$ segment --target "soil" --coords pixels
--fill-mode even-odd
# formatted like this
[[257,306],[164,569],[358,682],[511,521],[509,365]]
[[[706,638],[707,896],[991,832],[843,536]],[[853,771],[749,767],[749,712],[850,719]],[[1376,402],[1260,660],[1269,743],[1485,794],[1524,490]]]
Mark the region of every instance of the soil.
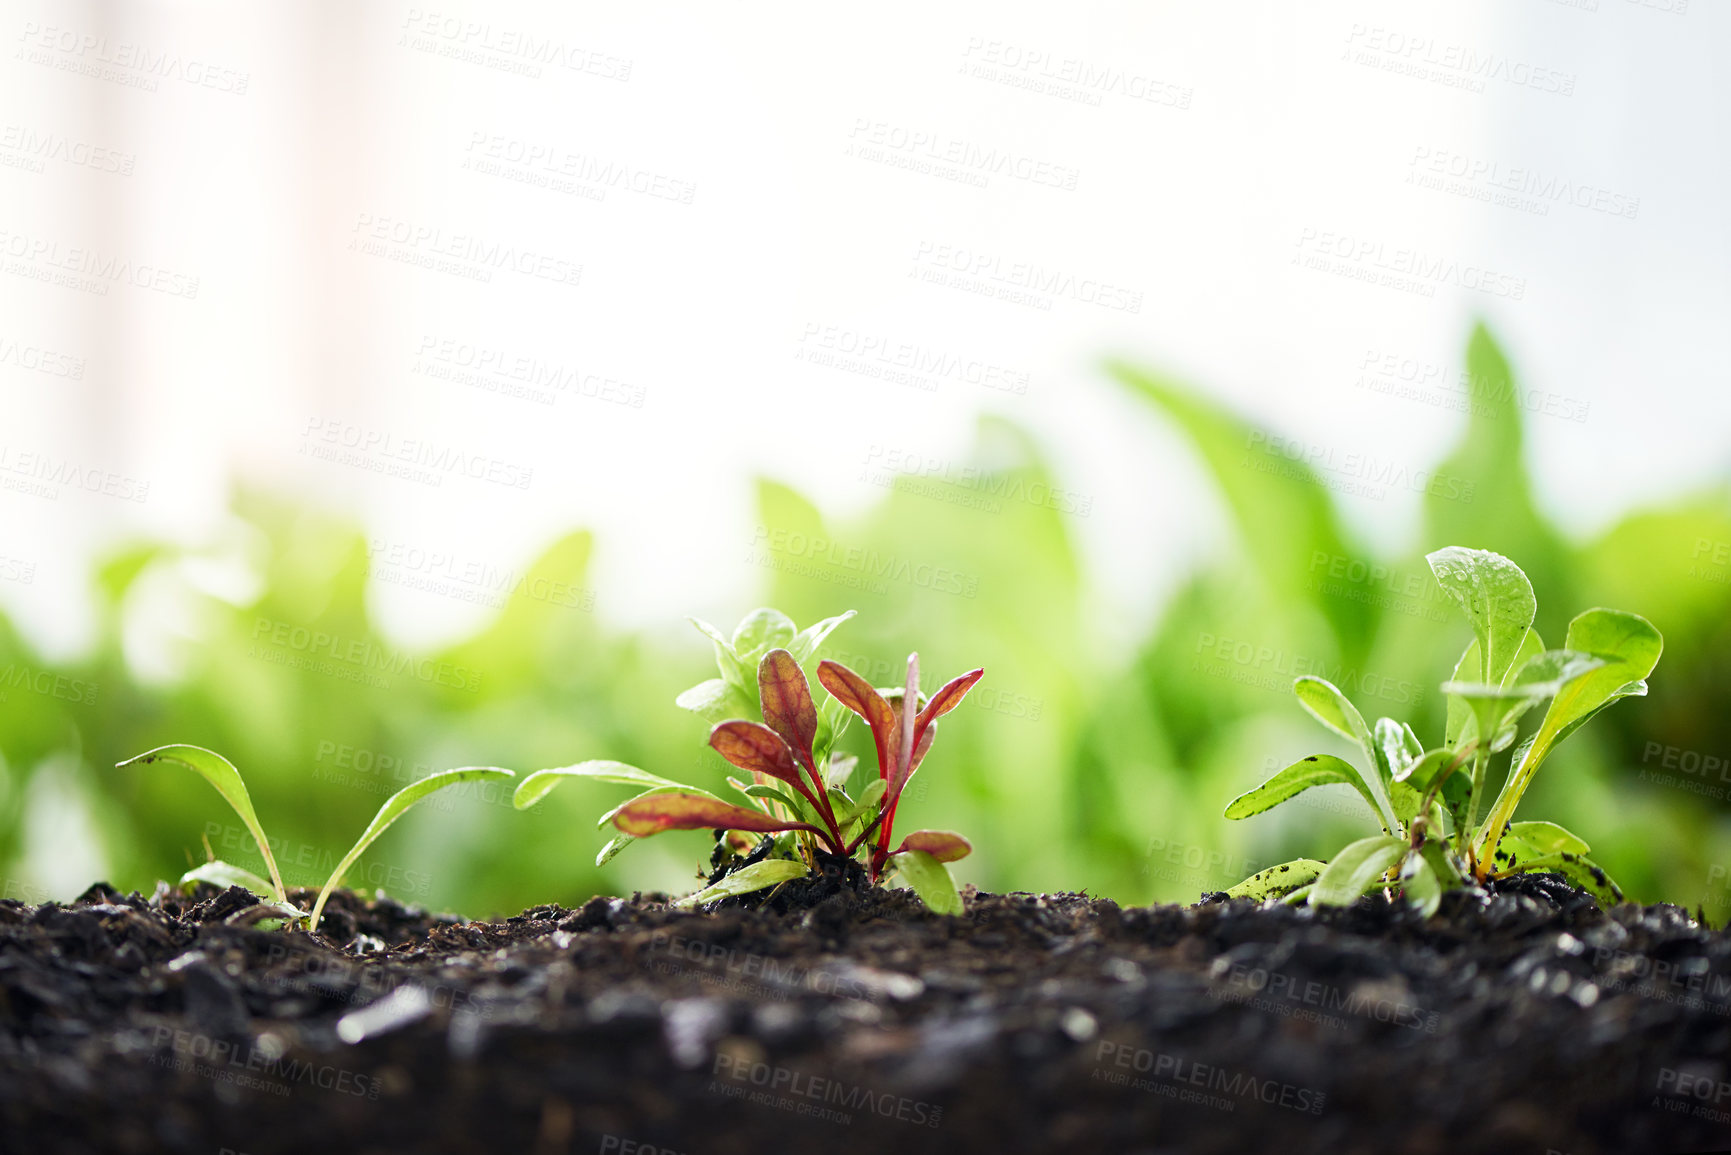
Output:
[[1374,897],[1346,910],[1312,911],[1209,896],[1197,905],[1126,908],[1084,895],[967,894],[964,917],[931,916],[910,895],[817,880],[754,909],[736,900],[708,912],[669,911],[659,895],[536,907],[500,922],[472,922],[339,892],[318,935],[252,925],[260,911],[241,889],[123,895],[99,883],[70,905],[0,903],[0,1150],[23,1152],[482,1152],[718,1155],[821,1152],[1485,1152],[1685,1152],[1731,1147],[1731,940],[1671,906],[1600,908],[1556,878],[1528,878],[1489,894],[1453,894],[1428,922]]

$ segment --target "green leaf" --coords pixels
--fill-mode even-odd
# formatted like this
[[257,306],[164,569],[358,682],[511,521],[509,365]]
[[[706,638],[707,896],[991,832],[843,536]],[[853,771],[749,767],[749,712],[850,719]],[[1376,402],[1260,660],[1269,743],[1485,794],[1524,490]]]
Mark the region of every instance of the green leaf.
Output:
[[1537,731],[1518,756],[1478,835],[1477,846],[1495,846],[1530,782],[1553,748],[1598,712],[1623,697],[1645,695],[1647,678],[1662,653],[1663,641],[1659,631],[1640,615],[1595,607],[1577,616],[1569,626],[1564,649],[1593,657],[1603,663],[1568,682],[1557,691]]
[[673,908],[688,908],[728,897],[750,893],[806,876],[809,872],[803,862],[783,859],[767,859],[732,872],[715,883],[670,904]]
[[850,609],[840,614],[822,620],[801,631],[787,647],[797,661],[803,664],[812,657],[834,629],[856,615],[857,611]]
[[234,886],[239,886],[258,896],[268,897],[274,893],[270,883],[245,869],[220,860],[212,860],[196,867],[181,876],[179,883],[184,889],[197,882],[205,882],[225,889]]
[[1623,901],[1623,892],[1601,867],[1580,853],[1565,851],[1543,853],[1511,833],[1503,838],[1496,853],[1493,875],[1499,877],[1522,873],[1559,873],[1570,882],[1591,894],[1603,904],[1614,905]]
[[837,754],[830,758],[828,770],[825,776],[827,786],[833,788],[843,788],[858,766],[859,759],[853,754]]
[[1381,835],[1358,840],[1343,848],[1328,864],[1316,880],[1309,896],[1310,906],[1333,905],[1350,905],[1379,882],[1384,874],[1400,860],[1409,848],[1407,840],[1397,836]]
[[255,812],[245,785],[237,769],[229,761],[213,751],[192,745],[164,745],[116,765],[120,769],[163,762],[181,765],[198,773],[214,786],[235,811],[255,840],[269,871],[272,885],[269,891],[270,896],[279,902],[286,902],[286,895],[274,857]]
[[1399,828],[1389,802],[1387,787],[1389,779],[1372,733],[1360,713],[1332,683],[1323,678],[1307,675],[1295,679],[1293,686],[1295,695],[1310,714],[1334,732],[1357,743],[1365,755],[1371,772],[1358,774],[1369,800],[1385,830],[1391,833]]
[[1229,897],[1262,900],[1286,896],[1301,887],[1307,886],[1317,878],[1327,865],[1321,861],[1301,858],[1265,869],[1245,879],[1225,892]]
[[1499,685],[1515,660],[1536,615],[1536,602],[1531,585],[1524,573],[1510,560],[1494,552],[1449,546],[1426,556],[1439,585],[1461,608],[1471,624],[1482,654],[1479,681]]
[[964,904],[946,867],[931,854],[921,850],[911,850],[896,856],[895,861],[900,873],[930,910],[938,914],[961,915],[964,911]]
[[1342,783],[1351,785],[1365,796],[1374,813],[1377,805],[1369,796],[1357,769],[1337,757],[1329,755],[1312,755],[1286,767],[1259,786],[1238,796],[1227,805],[1223,815],[1229,819],[1242,819],[1265,811],[1314,786]]
[[569,778],[581,778],[604,782],[650,788],[688,789],[680,784],[625,763],[608,760],[589,760],[574,765],[538,770],[523,778],[513,796],[513,808],[521,810],[534,806],[563,781]]
[[595,864],[598,868],[604,866],[630,844],[638,840],[636,836],[623,833],[619,833],[603,846],[596,858]]
[[309,930],[316,931],[326,901],[349,867],[389,826],[416,803],[439,790],[468,781],[508,781],[515,777],[511,771],[493,767],[464,767],[435,773],[410,784],[387,799],[355,844],[339,862],[318,897],[310,917]]
[[856,803],[845,815],[838,812],[838,826],[845,829],[848,825],[859,820],[873,810],[880,802],[887,788],[887,782],[881,778],[871,780]]
[[736,628],[731,640],[731,648],[742,664],[749,666],[755,671],[757,664],[766,653],[773,649],[786,648],[792,644],[798,632],[793,621],[780,611],[767,607],[761,607],[748,613]]
[[1411,762],[1422,754],[1422,749],[1415,751],[1408,746],[1410,730],[1394,719],[1383,717],[1377,720],[1373,729],[1373,737],[1389,771],[1391,779],[1397,780],[1403,777]]
[[1409,905],[1428,918],[1436,912],[1440,904],[1443,888],[1430,862],[1422,855],[1411,855],[1403,864],[1400,876],[1404,896]]
[[755,661],[748,664],[740,656],[729,638],[708,622],[693,617],[688,619],[701,632],[711,639],[718,669],[724,681],[736,690],[753,705],[747,713],[748,718],[755,711],[757,698]]
[[731,719],[748,717],[752,711],[752,705],[739,690],[722,678],[714,678],[698,684],[683,692],[676,698],[676,706],[699,715],[712,724]]
[[1589,845],[1581,838],[1559,825],[1546,821],[1525,821],[1511,823],[1508,829],[1508,837],[1516,838],[1539,854],[1568,853],[1583,855],[1590,851]]

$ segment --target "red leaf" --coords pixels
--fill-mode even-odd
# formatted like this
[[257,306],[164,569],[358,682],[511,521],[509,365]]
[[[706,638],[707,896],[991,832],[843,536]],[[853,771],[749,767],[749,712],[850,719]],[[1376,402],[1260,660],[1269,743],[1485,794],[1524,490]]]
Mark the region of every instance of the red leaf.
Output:
[[965,857],[972,852],[971,843],[961,835],[947,831],[921,830],[909,834],[894,853],[901,853],[912,850],[925,851],[941,862],[953,862]]
[[826,660],[820,663],[818,670],[819,680],[831,694],[847,708],[864,719],[872,731],[879,761],[880,777],[889,780],[896,765],[896,754],[899,747],[897,712],[863,677],[836,662]]
[[916,721],[919,732],[923,734],[936,719],[954,709],[983,675],[983,668],[979,668],[952,680],[939,689],[928,701],[925,707],[920,711]]
[[718,724],[711,730],[710,745],[733,765],[785,781],[806,792],[791,749],[781,736],[763,725],[743,720],[734,720]]
[[775,649],[768,652],[759,663],[758,674],[762,713],[765,723],[786,742],[800,762],[809,771],[813,769],[813,744],[816,735],[818,719],[805,673],[786,649]]
[[716,829],[743,830],[766,833],[794,830],[806,830],[827,837],[823,831],[806,823],[779,819],[761,812],[700,795],[671,793],[640,798],[625,805],[614,818],[614,825],[624,833],[644,837],[671,830]]

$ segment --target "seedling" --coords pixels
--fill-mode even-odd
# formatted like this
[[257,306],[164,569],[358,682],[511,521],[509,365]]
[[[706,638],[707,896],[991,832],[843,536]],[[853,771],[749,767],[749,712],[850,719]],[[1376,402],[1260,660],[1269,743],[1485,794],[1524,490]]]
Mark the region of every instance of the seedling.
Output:
[[444,788],[466,781],[512,779],[512,771],[495,768],[467,767],[439,772],[413,782],[387,799],[357,841],[341,859],[317,897],[311,912],[303,912],[289,901],[280,873],[239,771],[229,761],[213,751],[190,745],[166,745],[118,764],[118,768],[164,763],[179,764],[205,777],[231,805],[256,842],[270,874],[269,881],[231,864],[215,859],[188,871],[180,880],[184,886],[201,880],[221,886],[238,885],[271,901],[289,921],[307,920],[309,931],[316,931],[328,898],[351,865],[382,832],[417,802]]
[[[817,871],[838,877],[860,869],[874,883],[894,868],[932,910],[959,914],[962,902],[944,865],[970,854],[972,845],[958,833],[927,830],[912,832],[895,845],[893,831],[899,799],[933,742],[937,719],[954,708],[984,673],[978,669],[949,681],[928,699],[919,694],[919,656],[909,655],[905,686],[881,691],[839,662],[820,661],[817,676],[829,695],[819,707],[801,664],[852,611],[797,632],[793,622],[770,608],[748,614],[730,639],[705,622],[693,623],[714,642],[720,675],[680,695],[676,703],[713,722],[708,743],[730,763],[750,773],[750,781],[727,779],[751,804],[745,807],[619,762],[595,761],[535,772],[521,781],[514,799],[517,808],[533,806],[563,779],[578,777],[645,787],[644,792],[602,816],[597,826],[612,825],[619,832],[596,857],[600,865],[638,838],[673,830],[713,829],[718,835],[717,865],[729,853],[736,863],[680,905],[692,905],[767,888]],[[863,717],[873,733],[879,775],[854,797],[845,786],[858,761],[834,749],[852,713]]]
[[[1336,687],[1318,676],[1295,679],[1294,690],[1304,708],[1327,728],[1359,745],[1363,766],[1329,755],[1313,755],[1293,764],[1227,805],[1225,817],[1238,819],[1262,812],[1316,785],[1348,783],[1365,799],[1383,833],[1351,843],[1327,863],[1302,858],[1259,872],[1226,892],[1230,895],[1345,906],[1373,889],[1399,890],[1407,902],[1427,915],[1436,911],[1444,891],[1521,873],[1557,872],[1606,903],[1621,902],[1621,889],[1587,856],[1588,843],[1550,821],[1511,821],[1517,805],[1550,752],[1598,711],[1624,697],[1644,695],[1663,646],[1659,631],[1638,614],[1593,608],[1572,620],[1562,649],[1547,650],[1532,626],[1537,606],[1529,580],[1512,561],[1492,552],[1449,547],[1426,558],[1441,588],[1461,607],[1475,634],[1442,690],[1448,706],[1443,743],[1427,750],[1409,726],[1383,717],[1372,727]],[[1512,752],[1507,779],[1482,822],[1479,818],[1491,758],[1514,745],[1523,716],[1546,699],[1550,704],[1537,729]]]

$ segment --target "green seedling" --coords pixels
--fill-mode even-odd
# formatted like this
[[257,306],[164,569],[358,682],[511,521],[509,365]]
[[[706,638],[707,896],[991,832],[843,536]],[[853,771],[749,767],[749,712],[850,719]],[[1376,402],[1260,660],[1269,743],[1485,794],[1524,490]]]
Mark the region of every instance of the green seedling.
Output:
[[[852,610],[798,632],[790,619],[770,608],[748,614],[730,638],[706,623],[694,623],[714,642],[720,675],[681,694],[676,703],[713,723],[708,743],[732,765],[750,773],[750,780],[727,779],[748,803],[740,805],[619,762],[593,761],[535,772],[521,781],[513,801],[519,809],[534,805],[565,778],[585,778],[643,788],[640,794],[603,815],[597,825],[618,831],[596,857],[603,864],[634,840],[671,830],[714,830],[718,840],[715,862],[730,854],[737,864],[678,905],[693,905],[772,887],[816,871],[842,875],[861,853],[859,867],[875,883],[893,870],[935,911],[960,914],[962,902],[944,865],[972,852],[967,839],[950,831],[916,831],[894,844],[893,831],[900,796],[933,743],[937,719],[954,708],[984,673],[979,669],[950,681],[928,698],[920,696],[918,655],[909,655],[906,685],[881,691],[838,662],[820,661],[817,674],[829,697],[819,706],[802,667],[832,630],[852,615]],[[846,788],[858,760],[835,749],[852,713],[864,718],[874,737],[879,774],[854,796]]]
[[[1557,872],[1606,904],[1622,901],[1621,889],[1588,856],[1587,842],[1552,822],[1511,820],[1521,798],[1553,748],[1604,707],[1624,697],[1643,695],[1663,647],[1659,631],[1639,615],[1597,607],[1572,620],[1562,649],[1547,650],[1532,627],[1537,606],[1529,580],[1512,561],[1492,552],[1452,547],[1427,555],[1439,587],[1462,608],[1474,635],[1441,692],[1448,698],[1443,743],[1428,750],[1409,726],[1384,717],[1371,726],[1336,687],[1320,677],[1298,677],[1293,688],[1302,706],[1324,726],[1359,746],[1362,764],[1319,753],[1298,761],[1228,804],[1224,816],[1237,820],[1262,812],[1314,786],[1339,783],[1352,786],[1374,814],[1383,833],[1351,843],[1327,863],[1301,858],[1255,874],[1226,892],[1234,897],[1278,898],[1315,905],[1348,905],[1372,890],[1398,891],[1425,915],[1435,912],[1444,892],[1520,873]],[[1479,816],[1492,759],[1515,744],[1523,717],[1546,700],[1549,706],[1532,734],[1514,750],[1505,782],[1481,823]]]
[[257,845],[271,876],[268,881],[246,870],[219,860],[211,860],[187,872],[180,880],[183,886],[202,881],[225,887],[237,884],[257,895],[267,896],[290,921],[307,920],[309,931],[316,931],[327,900],[353,862],[398,818],[419,801],[444,788],[467,781],[512,779],[512,771],[487,767],[466,767],[439,772],[413,782],[387,799],[357,841],[341,859],[317,897],[310,912],[301,911],[290,902],[267,838],[258,820],[240,773],[229,761],[213,751],[190,745],[166,745],[118,764],[118,769],[164,762],[189,768],[210,781],[235,810]]

